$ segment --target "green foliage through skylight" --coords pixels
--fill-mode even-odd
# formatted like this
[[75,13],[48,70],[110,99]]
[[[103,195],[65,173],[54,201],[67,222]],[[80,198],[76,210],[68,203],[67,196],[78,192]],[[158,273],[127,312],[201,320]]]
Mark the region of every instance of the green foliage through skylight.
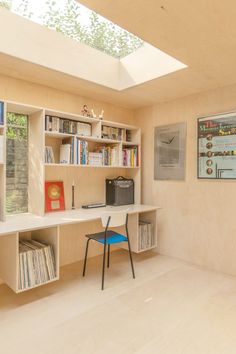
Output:
[[0,6],[7,8],[19,15],[23,16],[49,28],[61,33],[75,40],[83,43],[100,50],[107,54],[119,59],[124,57],[142,47],[144,42],[139,38],[92,11],[80,4],[75,0],[0,0]]

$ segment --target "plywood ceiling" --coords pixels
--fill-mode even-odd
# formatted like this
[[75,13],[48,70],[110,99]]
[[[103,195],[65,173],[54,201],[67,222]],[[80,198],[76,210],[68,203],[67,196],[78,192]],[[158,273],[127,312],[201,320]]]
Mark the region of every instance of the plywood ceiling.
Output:
[[236,0],[200,0],[196,1],[182,0],[124,0],[120,1],[114,0],[80,0],[80,2],[140,37],[146,41],[188,65],[187,69],[148,82],[132,88],[119,92],[57,72],[13,58],[0,54],[0,72],[7,75],[14,76],[53,87],[63,86],[63,90],[85,96],[95,97],[97,99],[115,103],[126,107],[135,108],[174,99],[179,97],[236,83]]

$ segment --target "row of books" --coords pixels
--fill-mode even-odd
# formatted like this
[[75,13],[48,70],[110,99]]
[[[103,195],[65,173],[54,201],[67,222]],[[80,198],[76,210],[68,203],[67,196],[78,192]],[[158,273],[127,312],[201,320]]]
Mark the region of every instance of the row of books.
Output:
[[143,221],[140,220],[139,223],[139,250],[143,250],[149,248],[153,246],[155,246],[155,237],[153,228],[153,224],[149,222]]
[[80,122],[54,116],[52,116],[46,115],[45,120],[45,130],[48,131],[64,133],[70,134],[74,134],[85,136],[91,136],[92,134],[92,128],[90,123]]
[[19,290],[21,290],[32,287],[36,285],[42,284],[50,280],[53,280],[56,276],[55,263],[55,259],[53,250],[52,246],[39,242],[35,240],[21,240],[19,243]]
[[0,125],[4,125],[4,102],[0,102]]
[[136,146],[132,147],[129,147],[123,148],[123,164],[124,166],[133,167],[138,167],[139,165],[138,147]]
[[95,152],[99,153],[101,155],[102,165],[105,166],[118,166],[119,164],[119,150],[117,145],[113,145],[115,146],[98,146],[95,150]]
[[121,141],[125,141],[126,139],[126,130],[121,128],[112,127],[103,125],[102,128],[102,138],[109,139],[117,140]]
[[83,140],[78,139],[80,138],[75,138],[70,141],[70,143],[68,143],[68,139],[63,139],[62,143],[60,146],[60,164],[70,164],[87,165],[89,161],[88,156],[88,142]]
[[64,140],[65,143],[60,146],[60,163],[69,164],[87,165],[98,166],[119,166],[119,150],[118,146],[99,146],[93,149],[94,151],[89,152],[88,143],[89,142],[76,138],[71,141],[71,144],[67,144],[67,140]]
[[[116,145],[101,145],[94,148],[93,151],[89,151],[88,141],[82,140],[78,138],[67,138],[62,140],[62,144],[60,146],[60,164],[76,164],[81,165],[104,166],[120,166],[119,157],[119,147]],[[134,147],[128,147],[123,149],[123,166],[134,167],[138,167],[138,147],[136,146]],[[51,146],[45,146],[45,163],[55,163],[54,155],[53,150]]]
[[88,165],[89,161],[88,152],[88,142],[86,141],[81,140],[77,138],[74,141],[73,139],[72,150],[72,163],[80,165]]
[[45,163],[55,163],[54,155],[53,150],[51,146],[45,146]]

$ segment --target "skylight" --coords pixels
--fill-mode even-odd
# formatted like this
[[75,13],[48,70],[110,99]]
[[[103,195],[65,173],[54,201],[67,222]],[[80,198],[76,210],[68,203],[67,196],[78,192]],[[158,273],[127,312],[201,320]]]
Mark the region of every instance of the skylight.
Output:
[[142,40],[103,17],[82,5],[75,0],[42,0],[38,1],[34,0],[0,0],[0,5],[7,8],[15,13],[63,34],[79,42],[86,44],[118,59],[123,58],[140,48],[145,44]]

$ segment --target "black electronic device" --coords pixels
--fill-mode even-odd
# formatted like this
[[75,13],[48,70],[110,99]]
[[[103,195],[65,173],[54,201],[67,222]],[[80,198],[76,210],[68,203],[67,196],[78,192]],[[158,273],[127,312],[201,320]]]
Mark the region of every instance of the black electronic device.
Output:
[[118,177],[114,179],[106,179],[106,204],[109,205],[118,206],[125,205],[134,204],[134,180],[132,179],[127,179],[121,176]]
[[95,204],[82,205],[82,208],[85,209],[90,209],[104,207],[107,205],[103,203],[93,203]]

